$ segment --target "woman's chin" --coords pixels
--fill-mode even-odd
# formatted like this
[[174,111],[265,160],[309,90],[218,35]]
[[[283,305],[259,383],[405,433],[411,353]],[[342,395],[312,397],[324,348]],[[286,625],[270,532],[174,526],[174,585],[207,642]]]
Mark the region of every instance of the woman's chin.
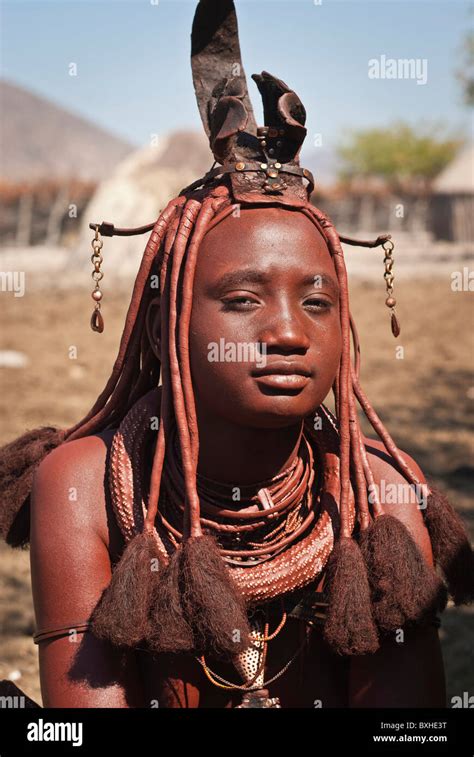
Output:
[[270,402],[261,404],[257,407],[253,405],[250,409],[248,406],[239,408],[234,405],[233,412],[240,425],[255,428],[282,428],[286,426],[290,426],[303,421],[305,417],[312,413],[317,405],[298,402],[294,396],[286,396],[281,395],[269,397]]

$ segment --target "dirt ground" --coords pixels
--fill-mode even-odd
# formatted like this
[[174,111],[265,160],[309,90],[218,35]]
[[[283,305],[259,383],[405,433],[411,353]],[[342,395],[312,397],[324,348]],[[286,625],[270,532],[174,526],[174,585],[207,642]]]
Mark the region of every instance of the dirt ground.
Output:
[[[473,460],[472,407],[474,396],[474,354],[472,293],[451,291],[449,275],[404,280],[396,291],[402,331],[398,341],[390,333],[383,283],[355,281],[351,287],[352,309],[359,328],[362,346],[362,379],[367,393],[400,447],[412,455],[432,481],[445,488],[474,536],[474,509],[472,501]],[[30,363],[24,368],[0,368],[0,409],[3,419],[0,440],[3,444],[26,430],[49,423],[64,427],[72,425],[87,412],[110,375],[131,290],[117,288],[109,292],[104,279],[104,303],[105,331],[101,336],[90,331],[91,298],[87,290],[55,290],[54,276],[47,290],[26,292],[25,297],[14,297],[13,292],[2,292],[3,311],[0,349],[25,353]],[[14,551],[0,543],[0,679],[10,677],[31,697],[41,703],[36,648],[31,637],[35,627],[31,596],[28,551]],[[470,609],[449,607],[442,616],[441,636],[447,676],[448,698],[474,690],[473,650],[474,612]],[[402,346],[403,357],[395,350]]]

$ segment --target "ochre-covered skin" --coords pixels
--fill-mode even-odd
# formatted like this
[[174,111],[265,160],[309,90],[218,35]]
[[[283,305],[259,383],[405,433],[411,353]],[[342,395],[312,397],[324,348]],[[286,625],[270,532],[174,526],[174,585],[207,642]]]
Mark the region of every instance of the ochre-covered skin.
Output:
[[[202,241],[197,263],[190,328],[190,355],[199,431],[199,473],[218,480],[252,483],[275,475],[290,463],[298,447],[303,417],[315,410],[329,392],[339,366],[341,339],[337,285],[332,258],[316,226],[300,213],[279,208],[250,209],[215,226]],[[71,626],[87,620],[111,578],[111,568],[123,552],[124,542],[114,518],[105,481],[108,451],[114,433],[112,429],[69,442],[49,454],[36,472],[32,494],[31,557],[34,602],[38,629]],[[233,707],[241,696],[218,689],[207,680],[198,662],[190,655],[158,655],[154,661],[145,650],[120,652],[88,633],[78,635],[76,644],[65,637],[39,643],[43,705],[57,707]],[[320,627],[311,630],[308,650],[269,688],[270,696],[280,697],[282,707],[403,707],[445,707],[444,678],[437,631],[432,625],[405,630],[404,643],[387,639],[375,654],[350,658],[337,656],[323,640]],[[278,390],[252,376],[252,363],[208,362],[207,345],[222,338],[236,342],[266,341],[268,348],[267,361],[295,361],[308,375],[308,382],[294,390]],[[267,679],[279,671],[296,651],[304,633],[303,622],[290,618],[280,634],[269,643]],[[383,503],[385,511],[404,522],[428,564],[433,565],[430,543],[420,510],[416,506]],[[367,440],[366,447],[375,482],[407,483],[381,443]],[[252,268],[255,280],[222,286],[224,275]],[[232,681],[238,681],[234,668],[209,659],[210,667]],[[151,305],[147,328],[152,339],[159,333],[157,305]],[[321,274],[325,284],[317,289],[302,280]],[[421,481],[425,479],[414,461],[402,456]],[[77,488],[77,501],[69,501],[69,488]],[[277,612],[271,623],[271,631],[281,619]]]

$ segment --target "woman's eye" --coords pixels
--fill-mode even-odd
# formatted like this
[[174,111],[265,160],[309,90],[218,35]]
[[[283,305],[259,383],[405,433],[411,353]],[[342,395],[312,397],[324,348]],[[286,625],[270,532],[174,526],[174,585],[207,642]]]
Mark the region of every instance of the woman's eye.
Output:
[[248,297],[243,296],[239,296],[223,300],[224,310],[247,310],[252,308],[258,305],[255,301]]
[[312,298],[304,302],[305,307],[306,307],[313,311],[320,312],[331,309],[331,304],[329,301],[318,298]]

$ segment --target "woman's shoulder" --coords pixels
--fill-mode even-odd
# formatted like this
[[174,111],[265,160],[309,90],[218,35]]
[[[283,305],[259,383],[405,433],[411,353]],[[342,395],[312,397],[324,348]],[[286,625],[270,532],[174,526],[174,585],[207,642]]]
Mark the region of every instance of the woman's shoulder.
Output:
[[419,480],[420,486],[411,484],[403,475],[395,459],[389,454],[381,441],[365,438],[365,445],[370,465],[373,473],[376,492],[386,513],[398,518],[407,528],[429,564],[433,564],[433,558],[430,540],[423,516],[423,512],[427,504],[428,489],[425,476],[417,462],[406,452],[399,450],[403,459]]
[[108,547],[111,540],[115,542],[116,530],[107,493],[107,461],[115,429],[111,429],[99,433],[63,443],[50,452],[42,461],[36,470],[33,478],[32,489],[31,527],[41,532],[49,528],[57,528],[56,523],[62,523],[62,528],[97,534]]
[[[380,473],[384,474],[386,477],[398,480],[401,475],[397,464],[394,458],[387,451],[382,441],[365,437],[365,445],[372,467]],[[417,462],[405,451],[399,449],[401,456],[420,480],[421,482],[425,483],[425,477],[423,472]]]

